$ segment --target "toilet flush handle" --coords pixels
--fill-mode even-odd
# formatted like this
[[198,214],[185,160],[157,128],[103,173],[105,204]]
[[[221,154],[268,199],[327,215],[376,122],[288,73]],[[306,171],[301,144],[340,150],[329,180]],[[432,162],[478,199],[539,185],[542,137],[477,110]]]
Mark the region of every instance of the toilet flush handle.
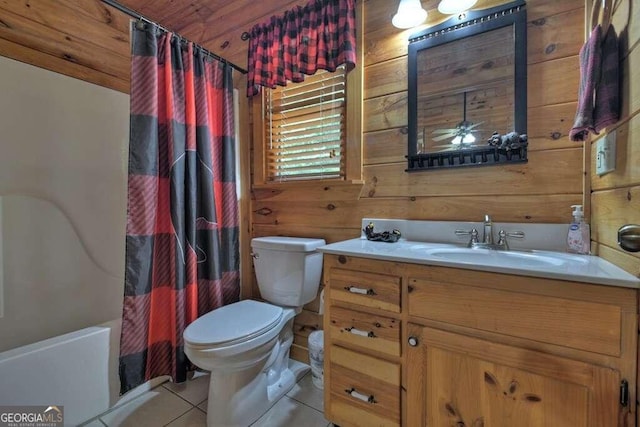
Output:
[[259,258],[259,254],[252,252],[251,252],[250,256],[255,259]]

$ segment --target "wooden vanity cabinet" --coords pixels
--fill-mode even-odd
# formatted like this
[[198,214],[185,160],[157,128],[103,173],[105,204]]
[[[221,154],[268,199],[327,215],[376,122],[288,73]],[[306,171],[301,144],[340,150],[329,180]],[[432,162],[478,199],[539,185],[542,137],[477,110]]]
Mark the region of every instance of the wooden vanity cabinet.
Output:
[[399,263],[325,254],[325,417],[342,427],[359,426],[574,427],[635,426],[638,329],[638,299],[637,290],[564,281],[451,268]]
[[407,426],[511,426],[598,427],[635,425],[635,403],[637,340],[637,292],[632,289],[441,267],[412,266],[407,269],[408,344],[404,364],[407,375]]
[[401,426],[401,391],[402,379],[401,374],[402,322],[400,318],[402,282],[401,275],[402,265],[388,262],[377,264],[365,259],[340,256],[325,255],[324,265],[325,297],[324,329],[325,333],[324,353],[325,361],[324,371],[325,381],[325,417],[343,427]]

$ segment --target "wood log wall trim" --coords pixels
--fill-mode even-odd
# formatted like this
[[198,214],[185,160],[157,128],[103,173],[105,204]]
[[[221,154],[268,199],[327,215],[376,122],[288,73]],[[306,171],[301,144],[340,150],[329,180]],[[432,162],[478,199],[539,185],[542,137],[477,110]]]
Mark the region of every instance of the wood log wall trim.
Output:
[[[632,0],[623,0],[617,3],[612,20],[612,24],[620,36],[621,48],[621,70],[622,78],[621,98],[622,106],[620,122],[610,127],[591,143],[591,158],[595,159],[596,144],[598,139],[615,130],[617,134],[616,157],[616,170],[601,177],[597,176],[593,167],[590,174],[591,185],[592,235],[592,252],[619,266],[632,274],[640,277],[640,253],[624,252],[617,244],[617,231],[620,226],[631,223],[640,224],[640,16],[637,10],[638,4]],[[590,10],[591,2],[587,1]]]

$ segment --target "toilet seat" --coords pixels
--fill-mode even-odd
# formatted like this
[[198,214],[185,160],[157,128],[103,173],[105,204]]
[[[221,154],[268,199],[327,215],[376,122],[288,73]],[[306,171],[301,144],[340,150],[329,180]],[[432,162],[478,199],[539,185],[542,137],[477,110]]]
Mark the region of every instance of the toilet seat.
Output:
[[186,328],[183,335],[185,342],[191,346],[212,348],[225,347],[244,342],[265,334],[276,327],[281,321],[283,314],[283,308],[270,304],[252,300],[243,300],[238,302],[216,309],[198,318]]

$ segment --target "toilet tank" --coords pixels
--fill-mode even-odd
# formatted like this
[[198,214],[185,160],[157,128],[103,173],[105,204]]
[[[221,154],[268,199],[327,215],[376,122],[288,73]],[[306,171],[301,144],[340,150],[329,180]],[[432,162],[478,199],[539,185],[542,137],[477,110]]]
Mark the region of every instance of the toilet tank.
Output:
[[275,236],[255,238],[251,241],[255,271],[260,292],[263,299],[277,305],[295,307],[300,307],[316,298],[322,270],[322,253],[315,251],[319,247],[325,245],[325,241],[321,239]]

